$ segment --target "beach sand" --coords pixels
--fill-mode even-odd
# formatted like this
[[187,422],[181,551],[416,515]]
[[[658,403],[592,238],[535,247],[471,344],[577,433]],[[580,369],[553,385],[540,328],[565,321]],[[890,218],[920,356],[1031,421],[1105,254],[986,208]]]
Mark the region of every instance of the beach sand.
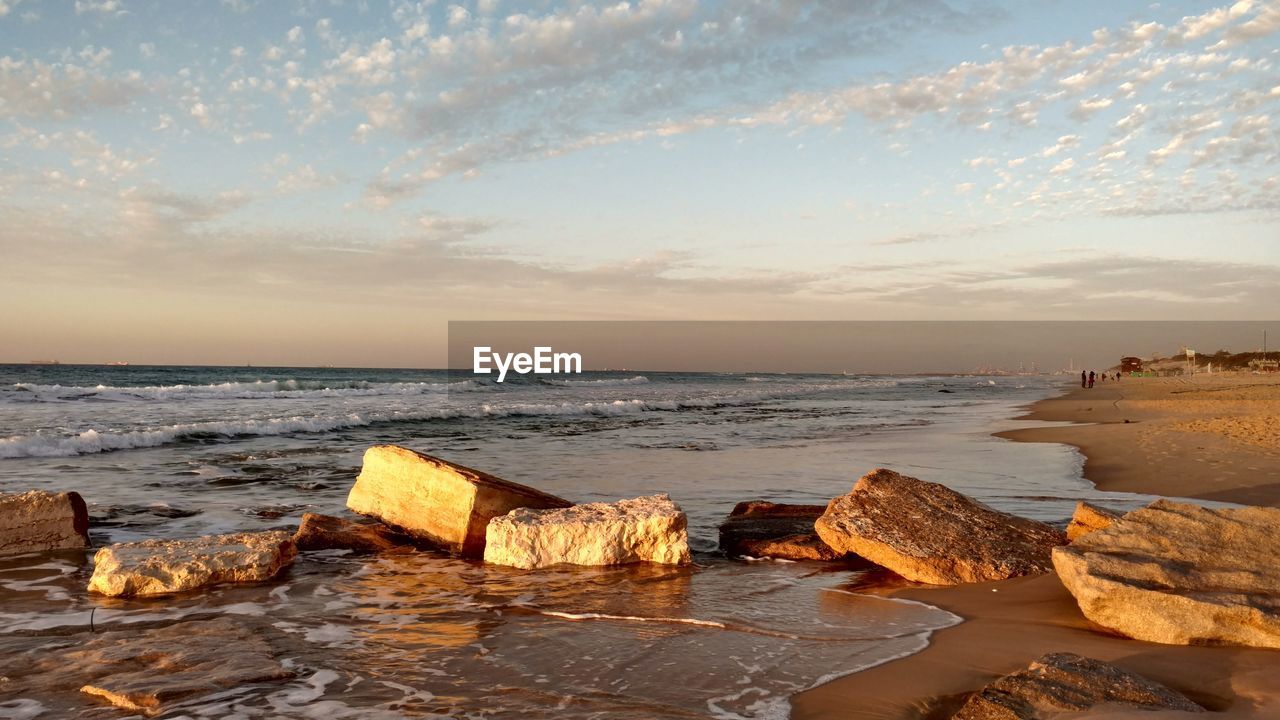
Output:
[[[1167,646],[1118,637],[1089,624],[1055,574],[999,582],[942,588],[918,586],[884,591],[891,596],[928,603],[960,615],[966,622],[936,633],[923,652],[833,681],[792,698],[792,718],[915,720],[949,717],[968,693],[1005,674],[1025,668],[1032,660],[1047,652],[1073,652],[1108,661],[1179,690],[1223,718],[1280,718],[1280,651],[1247,648]],[[1083,474],[1101,489],[1274,506],[1280,505],[1280,443],[1274,421],[1280,413],[1280,378],[1241,374],[1175,379],[1123,379],[1036,403],[1023,419],[1076,423],[998,433],[1015,441],[1064,443],[1078,447],[1087,458]],[[1202,715],[1103,708],[1068,715],[1074,718],[1188,718]]]

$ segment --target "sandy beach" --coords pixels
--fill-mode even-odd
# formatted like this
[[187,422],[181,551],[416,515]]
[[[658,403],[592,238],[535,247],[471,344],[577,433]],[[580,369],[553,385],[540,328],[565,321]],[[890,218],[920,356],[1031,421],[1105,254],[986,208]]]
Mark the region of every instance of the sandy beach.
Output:
[[[919,586],[884,591],[893,596],[938,606],[965,618],[965,623],[935,633],[925,651],[823,685],[792,698],[793,718],[845,718],[899,720],[949,717],[966,695],[998,677],[1024,668],[1045,652],[1073,652],[1111,662],[1174,688],[1225,718],[1280,718],[1280,653],[1260,648],[1163,646],[1119,637],[1092,626],[1054,574],[999,582],[943,588]],[[1077,447],[1087,457],[1083,475],[1102,489],[1272,506],[1280,504],[1280,437],[1274,423],[1280,403],[1280,378],[1240,374],[1171,379],[1124,379],[1039,402],[1019,419],[1071,423],[1001,432],[998,436],[1021,442],[1063,443]],[[1101,708],[1072,717],[1192,717],[1188,713],[1136,711]]]

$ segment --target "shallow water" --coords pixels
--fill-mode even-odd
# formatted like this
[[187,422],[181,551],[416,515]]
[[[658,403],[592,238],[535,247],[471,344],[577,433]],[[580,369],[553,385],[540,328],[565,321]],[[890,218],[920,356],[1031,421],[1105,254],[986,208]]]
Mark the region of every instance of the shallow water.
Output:
[[[882,378],[831,376],[596,373],[544,382],[478,383],[435,372],[319,369],[9,367],[0,368],[0,489],[76,489],[89,501],[95,543],[289,527],[306,511],[340,513],[364,449],[378,441],[403,444],[581,501],[608,500],[666,491],[688,512],[696,566],[518,571],[431,554],[361,557],[333,552],[305,554],[278,582],[153,601],[116,601],[85,595],[90,564],[76,554],[0,560],[0,651],[12,658],[49,648],[93,619],[98,628],[230,613],[263,619],[297,680],[242,688],[184,704],[171,717],[785,718],[789,694],[920,649],[932,631],[957,620],[936,608],[857,593],[863,573],[850,567],[795,563],[729,561],[715,554],[716,525],[740,499],[822,503],[880,465],[957,488],[1007,511],[1061,522],[1084,496],[1127,508],[1143,499],[1096,492],[1080,479],[1080,456],[1068,447],[1009,443],[988,434],[1016,408],[1057,390],[1048,378]],[[116,717],[121,714],[79,696],[70,671],[62,691],[6,697],[0,683],[0,717]]]

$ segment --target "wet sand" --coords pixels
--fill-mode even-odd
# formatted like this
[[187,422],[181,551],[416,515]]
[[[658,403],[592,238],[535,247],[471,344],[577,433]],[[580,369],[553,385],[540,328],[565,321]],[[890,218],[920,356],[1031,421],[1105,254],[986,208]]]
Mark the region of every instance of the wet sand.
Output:
[[[1280,651],[1259,649],[1157,645],[1116,636],[1089,624],[1056,576],[1052,575],[949,588],[914,587],[887,591],[892,596],[929,603],[966,618],[962,624],[935,633],[927,650],[832,682],[792,698],[792,718],[913,720],[949,717],[968,694],[997,677],[1026,667],[1030,661],[1047,652],[1068,651],[1106,660],[1177,689],[1224,718],[1280,718]],[[1064,443],[1078,447],[1087,458],[1084,476],[1104,490],[1178,496],[1271,506],[1280,505],[1280,449],[1273,419],[1280,408],[1280,378],[1241,374],[1182,379],[1126,379],[1036,403],[1022,419],[1077,423],[1004,432],[997,435],[1016,441]],[[1159,718],[1204,717],[1188,713],[1122,710],[1112,707],[1073,715],[1082,718]]]

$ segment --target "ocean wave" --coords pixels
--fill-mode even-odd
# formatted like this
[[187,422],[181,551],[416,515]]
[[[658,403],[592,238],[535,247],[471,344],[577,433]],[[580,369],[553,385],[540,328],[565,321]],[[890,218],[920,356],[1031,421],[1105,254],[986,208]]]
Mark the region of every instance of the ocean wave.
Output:
[[230,382],[201,385],[135,386],[73,386],[20,383],[12,385],[10,392],[0,392],[0,401],[7,399],[23,402],[48,402],[90,400],[134,401],[157,401],[195,399],[247,399],[406,396],[484,389],[485,384],[472,380],[452,382],[404,382],[384,383],[357,381],[331,383],[287,379],[247,382]]
[[[40,457],[68,457],[121,450],[157,447],[185,440],[205,438],[225,438],[331,432],[344,429],[387,423],[439,420],[538,416],[561,417],[611,417],[651,411],[677,411],[687,405],[677,401],[652,402],[631,399],[603,402],[546,404],[520,403],[508,405],[483,404],[469,408],[438,408],[422,411],[365,412],[326,416],[299,416],[258,419],[240,419],[186,423],[127,431],[103,431],[89,429],[74,435],[55,435],[43,432],[0,439],[0,459]],[[687,407],[705,407],[703,401],[692,401]]]
[[72,435],[58,435],[44,431],[0,439],[0,459],[43,457],[66,457],[122,450],[156,447],[186,440],[331,432],[351,428],[390,423],[461,419],[479,420],[514,417],[583,418],[619,417],[651,412],[673,412],[748,405],[802,395],[848,389],[849,382],[819,385],[804,385],[760,391],[671,398],[640,398],[550,403],[526,402],[484,403],[398,410],[362,410],[338,414],[260,418],[231,418],[224,420],[180,423],[158,427],[108,431],[91,428]]
[[593,387],[620,386],[646,384],[650,382],[646,376],[635,376],[628,378],[607,378],[591,380],[569,380],[547,379],[542,380],[542,384],[567,387]]

